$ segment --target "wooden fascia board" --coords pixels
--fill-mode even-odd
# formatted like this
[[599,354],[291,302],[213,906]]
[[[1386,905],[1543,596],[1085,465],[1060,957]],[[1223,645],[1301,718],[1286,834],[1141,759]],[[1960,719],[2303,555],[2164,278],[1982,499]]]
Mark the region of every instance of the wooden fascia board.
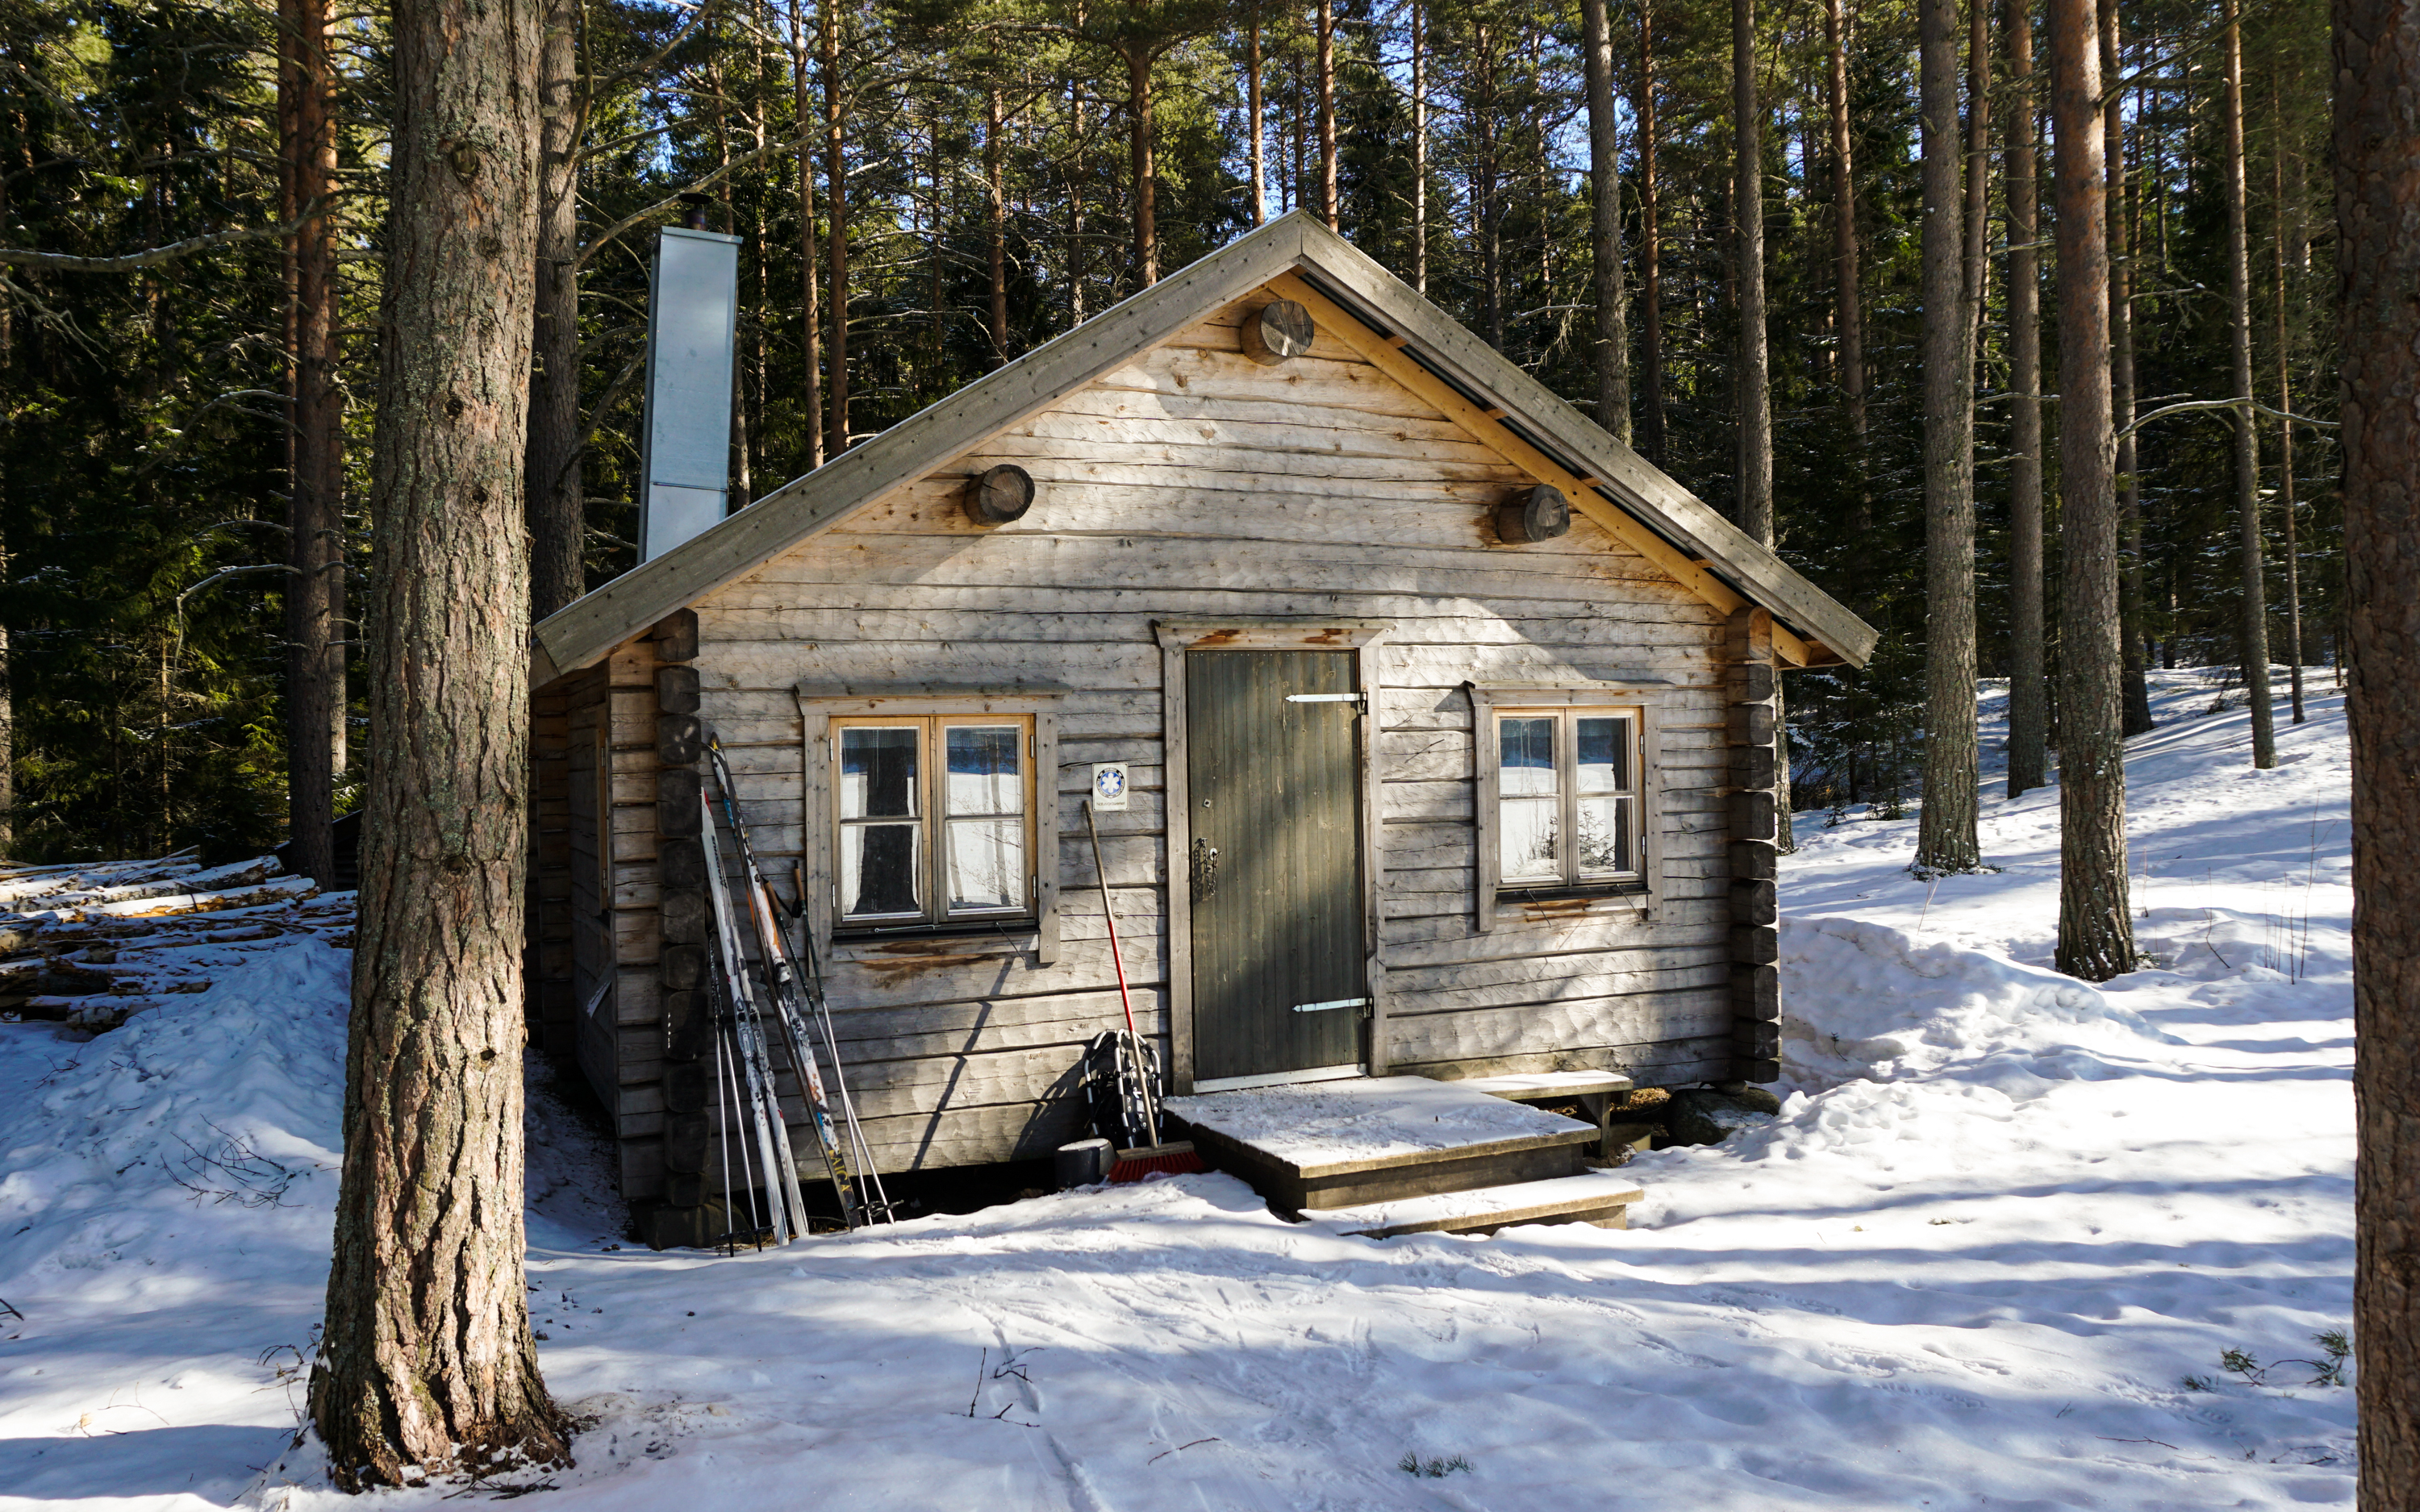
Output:
[[[1428,379],[1415,393],[1443,392],[1459,402],[1446,411],[1487,445],[1529,472],[1528,464],[1512,458],[1500,441],[1546,461],[1541,453],[1401,351],[1406,334],[1474,391],[1502,404],[1514,419],[1581,463],[1586,476],[1549,462],[1560,479],[1531,473],[1564,489],[1577,507],[1603,501],[1621,513],[1640,515],[1655,523],[1615,533],[1630,545],[1637,534],[1677,538],[1649,556],[1660,565],[1695,567],[1696,577],[1673,574],[1697,592],[1699,579],[1713,579],[1699,560],[1722,569],[1766,607],[1792,622],[1826,650],[1799,658],[1802,665],[1844,660],[1862,666],[1870,655],[1879,634],[1846,608],[1467,331],[1453,322],[1347,241],[1314,223],[1304,227],[1304,262],[1366,306],[1390,334],[1380,336],[1354,312],[1323,298],[1322,303],[1346,316],[1333,332],[1395,377],[1407,368]],[[1394,363],[1378,363],[1373,349],[1393,353]],[[1297,277],[1287,290],[1303,289],[1318,292]],[[1720,584],[1735,608],[1742,595]]]
[[543,662],[552,675],[591,665],[663,617],[738,579],[872,500],[930,472],[1252,290],[1298,261],[1309,216],[1297,213],[1272,224],[1196,262],[768,495],[678,548],[585,595],[534,627],[534,667]]

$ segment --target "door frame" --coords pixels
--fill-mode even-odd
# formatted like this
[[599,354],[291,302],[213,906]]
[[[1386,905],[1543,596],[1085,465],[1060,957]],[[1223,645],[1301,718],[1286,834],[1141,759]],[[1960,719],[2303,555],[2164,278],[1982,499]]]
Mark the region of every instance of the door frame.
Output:
[[[1362,1073],[1386,1075],[1385,1030],[1388,1002],[1380,950],[1382,673],[1379,647],[1394,626],[1392,620],[1349,618],[1233,616],[1156,620],[1152,626],[1161,650],[1167,858],[1164,882],[1169,923],[1170,1088],[1178,1096],[1194,1091],[1193,1003],[1188,863],[1191,845],[1187,656],[1191,651],[1326,651],[1354,654],[1356,678],[1362,699],[1358,794],[1367,991],[1371,1002]],[[1333,1078],[1332,1069],[1252,1078],[1257,1083]]]

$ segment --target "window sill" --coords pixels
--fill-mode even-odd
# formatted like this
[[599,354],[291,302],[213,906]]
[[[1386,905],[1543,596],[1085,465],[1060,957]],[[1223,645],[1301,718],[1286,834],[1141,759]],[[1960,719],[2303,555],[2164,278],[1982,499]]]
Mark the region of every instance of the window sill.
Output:
[[884,929],[835,932],[830,946],[834,961],[894,959],[904,956],[953,956],[971,959],[1029,953],[1037,947],[1039,939],[1035,921],[1028,918],[1013,919],[971,920],[940,925],[920,924]]
[[1498,905],[1584,900],[1621,898],[1645,901],[1650,898],[1651,890],[1643,880],[1631,879],[1568,887],[1558,885],[1543,885],[1524,887],[1499,887],[1495,896]]

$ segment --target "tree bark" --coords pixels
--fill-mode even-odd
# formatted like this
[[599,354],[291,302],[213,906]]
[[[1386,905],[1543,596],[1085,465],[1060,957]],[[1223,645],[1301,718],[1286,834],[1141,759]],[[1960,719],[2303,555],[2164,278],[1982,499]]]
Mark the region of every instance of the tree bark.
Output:
[[1427,191],[1429,175],[1426,80],[1425,75],[1426,47],[1425,16],[1420,0],[1414,0],[1410,8],[1412,98],[1414,146],[1414,288],[1424,297],[1427,291],[1428,252]]
[[534,619],[542,619],[584,594],[585,525],[580,412],[577,155],[580,111],[577,42],[578,7],[574,0],[546,0],[539,79],[539,192],[534,341],[525,491],[529,502]]
[[2119,708],[2122,664],[2118,635],[2115,443],[2110,404],[2109,269],[2103,187],[2104,168],[2097,17],[2093,0],[2046,0],[2055,154],[2055,229],[2060,349],[2061,540],[2060,785],[2062,854],[2057,969],[2088,980],[2102,981],[2133,968],[2136,960],[2129,905],[2124,754]]
[[2358,1405],[2359,1506],[2366,1512],[2410,1512],[2420,1507],[2420,871],[2411,864],[2420,841],[2420,0],[2335,0],[2333,8],[2333,121],[2341,424],[2350,680],[2355,1084],[2358,1136],[2353,1332]]
[[1155,214],[1156,167],[1153,135],[1152,59],[1149,51],[1138,43],[1125,52],[1129,76],[1130,125],[1130,169],[1133,184],[1133,227],[1134,257],[1140,282],[1144,287],[1156,283],[1158,276]]
[[[288,244],[291,268],[288,563],[286,598],[287,730],[290,829],[296,872],[329,886],[335,880],[333,824],[335,779],[346,768],[347,717],[344,605],[346,557],[343,510],[343,402],[337,370],[338,285],[333,212],[325,209],[301,224]],[[281,168],[287,190],[283,219],[294,220],[315,202],[324,206],[336,188],[336,102],[327,0],[280,0]]]
[[[1247,61],[1248,110],[1251,133],[1249,160],[1251,210],[1254,226],[1265,224],[1264,140],[1260,7],[1256,0],[1249,11]],[[1416,123],[1420,105],[1416,8],[1415,11],[1414,102]]]
[[2004,0],[2003,31],[2010,76],[2009,110],[2004,128],[2004,173],[2009,254],[2007,295],[2011,397],[2010,466],[2010,678],[2008,795],[2012,797],[2047,783],[2042,465],[2043,432],[2040,390],[2039,217],[2031,20],[2025,0]]
[[527,820],[529,560],[521,500],[539,201],[540,0],[397,0],[393,12],[396,103],[372,517],[378,528],[371,663],[372,740],[345,1106],[344,1162],[321,1356],[311,1379],[311,1411],[339,1486],[397,1485],[442,1473],[567,1461],[568,1422],[548,1398],[524,1304],[520,971]]
[[1871,505],[1866,456],[1868,424],[1856,208],[1847,71],[1847,22],[1844,0],[1825,0],[1826,86],[1834,248],[1835,312],[1838,381],[1856,473],[1850,528],[1860,538],[1871,530]]
[[819,10],[819,70],[825,125],[826,207],[829,224],[826,239],[828,317],[826,329],[829,358],[824,443],[828,454],[835,456],[849,449],[849,330],[848,200],[844,127],[845,100],[841,74],[839,9],[837,0],[824,0]]
[[1619,138],[1613,89],[1614,64],[1605,0],[1583,0],[1584,68],[1590,134],[1592,214],[1592,282],[1596,311],[1595,373],[1598,422],[1626,446],[1632,442],[1626,313],[1624,309],[1619,175]]
[[[2131,737],[2152,730],[2145,672],[2143,535],[2136,440],[2125,432],[2135,417],[2135,381],[2131,314],[2132,264],[2128,221],[2124,212],[2127,193],[2121,92],[2112,87],[2103,101],[2104,189],[2110,263],[2113,424],[2118,432],[2117,468],[2122,533],[2120,618],[2122,732]],[[2101,65],[2104,81],[2121,79],[2118,0],[2099,0]]]
[[1754,0],[1732,0],[1732,62],[1734,155],[1733,204],[1739,309],[1738,388],[1738,524],[1749,536],[1769,547],[1775,540],[1769,355],[1766,335],[1761,158],[1762,123],[1756,70]]
[[1914,866],[1920,872],[1965,872],[1980,865],[1977,828],[1979,779],[1977,752],[1972,322],[1968,294],[1966,207],[1962,190],[1956,0],[1920,0],[1918,14],[1923,212],[1921,244],[1924,495],[1926,526],[1926,730],[1922,806]]
[[[2279,87],[2273,74],[2271,110],[2274,131],[2272,161],[2274,340],[2280,413],[2293,414],[2293,387],[2291,378],[2292,332],[2288,315],[2289,241],[2299,242],[2300,196],[2289,197],[2285,163],[2291,153]],[[2291,724],[2306,723],[2300,584],[2293,422],[2281,419],[2278,498],[2281,515],[2286,579],[2288,653]]]
[[2242,104],[2241,29],[2237,0],[2220,0],[2224,52],[2223,134],[2224,159],[2221,168],[2226,207],[2231,395],[2244,401],[2234,409],[2234,471],[2238,509],[2242,578],[2241,665],[2251,717],[2254,766],[2264,769],[2276,765],[2268,648],[2264,551],[2258,493],[2258,445],[2253,393],[2246,168]]
[[788,0],[788,24],[796,128],[802,144],[798,156],[798,184],[801,288],[802,407],[807,432],[810,470],[821,467],[826,458],[822,371],[822,338],[818,280],[820,255],[815,219],[815,155],[803,142],[814,114],[808,52],[801,17],[802,0]]
[[1660,193],[1654,69],[1652,0],[1638,0],[1640,43],[1637,107],[1640,213],[1641,407],[1641,438],[1646,457],[1660,467],[1668,460],[1668,436],[1664,387],[1660,209]]
[[1334,23],[1332,0],[1319,0],[1316,14],[1316,60],[1321,213],[1326,227],[1332,231],[1339,229],[1339,178],[1335,104]]

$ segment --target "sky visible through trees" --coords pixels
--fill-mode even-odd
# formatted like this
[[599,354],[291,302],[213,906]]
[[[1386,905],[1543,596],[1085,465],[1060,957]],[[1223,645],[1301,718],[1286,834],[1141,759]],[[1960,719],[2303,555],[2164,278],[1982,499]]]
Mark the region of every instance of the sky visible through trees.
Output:
[[[1768,3],[1751,12],[1758,195],[1739,194],[1733,5],[1717,0],[1613,0],[1606,8],[1617,214],[1597,215],[1583,6],[1502,0],[1278,6],[1170,0],[561,2],[545,105],[577,199],[539,245],[572,326],[536,343],[558,400],[524,492],[559,499],[537,551],[593,587],[630,565],[647,263],[654,227],[690,215],[743,238],[735,493],[753,499],[1273,216],[1327,204],[1343,234],[1586,411],[1626,390],[1636,444],[1719,509],[1739,512],[1745,466],[1741,248],[1761,245],[1774,534],[1782,555],[1885,632],[1870,669],[1797,677],[1790,704],[1799,813],[1914,801],[1925,764],[1926,513],[1917,6],[1913,0]],[[346,572],[331,654],[349,661],[349,739],[332,741],[335,809],[353,807],[363,779],[367,541],[392,79],[383,10],[247,0],[0,0],[0,599],[12,750],[9,853],[31,858],[201,849],[212,859],[284,838],[289,778],[291,625],[293,497],[333,424]],[[2134,471],[2118,482],[2128,656],[2134,664],[2237,666],[2254,623],[2282,656],[2296,625],[2306,663],[2335,661],[2341,616],[2325,10],[2313,0],[2118,0],[2106,100],[2116,121],[2110,244],[2130,320]],[[1960,148],[1980,177],[1980,267],[1942,318],[1971,323],[1976,664],[1985,677],[2040,665],[2055,748],[2062,629],[2056,231],[2045,73],[2015,77],[2007,26],[2026,23],[2032,58],[2049,57],[2042,8],[1967,0],[1955,16]],[[326,17],[333,270],[315,264],[297,193],[294,84],[281,111],[280,34]],[[2020,348],[2009,316],[2039,318],[2040,456],[2021,456]],[[2010,245],[2009,147],[2030,119],[2040,152]],[[2011,581],[2048,581],[2040,656],[2028,657]],[[2233,398],[2247,328],[2257,446],[2238,446]],[[2264,623],[2245,619],[2245,500],[2258,532]],[[2040,467],[2042,563],[2030,567],[2016,506]],[[2231,300],[2230,188],[2239,183],[2246,264]],[[2230,89],[2226,18],[2241,12],[2241,88]],[[1606,331],[1621,332],[1620,386],[1598,362]],[[308,353],[332,344],[333,407]],[[1759,204],[1761,238],[1739,235],[1739,204]],[[2035,298],[2011,299],[2010,270],[2032,268]]]

